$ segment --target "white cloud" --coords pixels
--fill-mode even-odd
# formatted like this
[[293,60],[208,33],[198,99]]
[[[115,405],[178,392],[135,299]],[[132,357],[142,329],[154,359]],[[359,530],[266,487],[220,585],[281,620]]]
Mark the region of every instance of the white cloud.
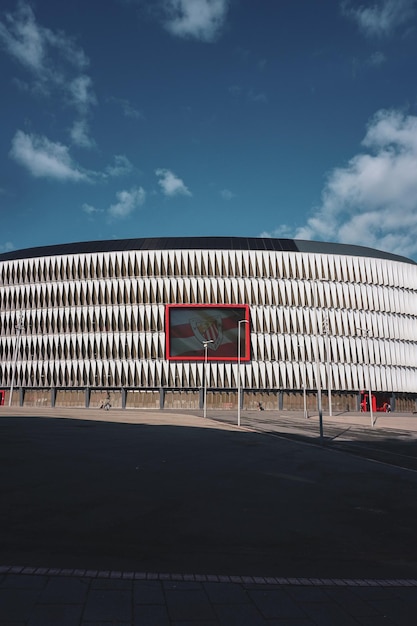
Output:
[[27,134],[19,130],[16,133],[12,141],[12,147],[9,154],[15,161],[27,169],[34,177],[41,178],[50,178],[62,181],[82,181],[88,180],[87,174],[80,169],[72,160],[69,154],[68,147],[61,144],[52,142],[45,137],[32,134]]
[[220,33],[223,27],[229,4],[229,0],[164,0],[163,5],[164,13],[165,17],[164,22],[166,29],[174,35],[185,38],[194,38],[202,41],[209,42],[214,41]]
[[346,1],[341,4],[343,14],[352,19],[357,23],[361,31],[367,36],[390,36],[396,28],[404,23],[415,15],[416,0],[380,0],[368,6],[361,5],[357,8],[351,7],[350,2]]
[[271,238],[269,237],[278,238],[294,238],[294,228],[288,225],[284,224],[278,227],[270,232],[264,231],[259,234],[259,237],[266,238]]
[[257,92],[252,89],[248,92],[247,96],[249,101],[257,103],[267,103],[268,101],[267,95],[263,92]]
[[6,23],[0,22],[0,41],[9,54],[30,70],[36,72],[43,72],[45,60],[45,40],[44,33],[41,31],[36,23],[32,9],[27,3],[19,2],[15,16],[9,13],[6,14]]
[[134,107],[129,101],[125,100],[124,99],[121,103],[122,108],[124,116],[133,119],[144,119],[144,116],[142,112]]
[[96,98],[92,88],[92,81],[90,77],[86,75],[80,75],[70,82],[68,86],[69,97],[73,105],[81,112],[86,113],[90,107],[96,103]]
[[365,150],[352,158],[345,167],[335,168],[330,174],[322,193],[322,202],[305,225],[297,229],[293,234],[296,238],[337,241],[373,247],[408,256],[417,254],[417,117],[394,111],[381,110],[371,120],[362,144]]
[[90,64],[88,58],[81,47],[71,38],[67,36],[60,30],[57,34],[46,28],[42,28],[42,31],[49,46],[57,51],[62,58],[79,71],[83,71]]
[[386,57],[382,52],[378,51],[376,51],[371,55],[367,61],[368,66],[373,67],[379,67],[385,63],[386,61]]
[[192,194],[181,179],[178,177],[171,171],[167,169],[158,169],[154,172],[159,178],[158,183],[162,189],[164,195],[169,196],[182,195],[191,196]]
[[15,249],[15,247],[13,243],[9,241],[8,241],[3,244],[0,244],[0,253],[4,253],[9,252]]
[[125,117],[133,119],[144,119],[144,115],[140,110],[133,106],[129,100],[114,97],[110,97],[107,101],[113,102],[120,106]]
[[111,205],[108,210],[109,215],[114,218],[125,218],[132,214],[136,208],[141,206],[144,204],[146,197],[146,191],[141,187],[133,187],[128,191],[126,190],[117,192],[116,196],[117,200],[117,203]]
[[62,32],[56,33],[38,24],[31,6],[26,1],[20,1],[14,14],[6,13],[4,22],[0,22],[0,42],[10,55],[34,75],[39,80],[62,84],[64,80],[64,64],[67,63],[78,70],[84,69],[88,64],[88,60],[82,49],[71,39]]
[[111,177],[117,177],[126,175],[130,173],[133,169],[133,165],[126,156],[122,155],[116,155],[114,158],[114,165],[111,166],[107,166],[106,170],[106,174]]
[[228,92],[234,97],[245,97],[248,102],[265,104],[268,103],[268,98],[265,92],[260,92],[253,90],[255,89],[244,90],[241,86],[237,85],[232,85],[228,88]]
[[[22,80],[19,76],[15,78],[15,84],[26,91],[46,96],[57,93],[68,106],[75,108],[80,116],[85,118],[96,101],[91,78],[84,72],[89,62],[82,48],[71,38],[61,31],[54,32],[38,23],[33,10],[29,3],[24,0],[20,0],[14,13],[6,13],[3,21],[0,21],[0,44],[12,58],[27,70],[29,79]],[[74,123],[71,134],[73,142],[80,146],[90,147],[95,143],[88,136],[85,130],[87,126],[86,122],[79,121]]]
[[98,209],[87,203],[84,203],[82,206],[82,210],[86,213],[91,216],[95,214],[95,213],[99,213],[103,211],[99,209]]
[[238,97],[239,96],[242,94],[242,88],[238,85],[231,85],[228,90],[231,95],[234,96]]
[[88,123],[85,119],[81,119],[75,121],[71,129],[70,134],[72,140],[74,144],[80,147],[85,148],[91,148],[95,146],[95,141],[90,137],[89,132],[89,128]]
[[[61,180],[95,182],[127,175],[133,171],[133,165],[125,155],[115,155],[113,164],[108,166],[102,171],[87,170],[74,162],[70,155],[68,147],[60,143],[56,143],[41,135],[28,134],[20,130],[14,136],[9,156],[29,171],[34,177]],[[95,143],[88,135],[88,126],[83,119],[74,124],[71,130],[71,135],[74,145],[81,147],[94,147]]]
[[236,197],[236,194],[235,194],[231,191],[228,189],[224,189],[220,191],[220,196],[225,200],[230,200]]

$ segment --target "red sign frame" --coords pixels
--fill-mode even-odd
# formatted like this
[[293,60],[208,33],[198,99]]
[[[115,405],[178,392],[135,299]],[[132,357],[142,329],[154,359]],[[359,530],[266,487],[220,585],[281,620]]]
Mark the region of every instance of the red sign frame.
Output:
[[204,361],[206,357],[208,361],[218,361],[237,362],[239,357],[238,352],[239,325],[240,329],[241,351],[240,358],[241,362],[250,361],[250,321],[249,306],[245,304],[167,304],[165,311],[166,359],[170,361]]

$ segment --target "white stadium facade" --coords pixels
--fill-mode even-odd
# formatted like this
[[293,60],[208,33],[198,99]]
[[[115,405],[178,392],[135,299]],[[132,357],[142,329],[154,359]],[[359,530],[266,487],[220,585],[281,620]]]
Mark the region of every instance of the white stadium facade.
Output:
[[8,252],[0,255],[1,304],[0,311],[0,387],[6,404],[36,406],[97,406],[109,393],[113,407],[183,408],[237,408],[239,395],[242,408],[302,409],[305,402],[313,411],[321,394],[323,410],[359,410],[362,392],[372,389],[376,409],[389,401],[394,410],[415,410],[417,394],[417,263],[404,257],[360,246],[286,239],[227,237],[188,237],[97,241],[48,246]]

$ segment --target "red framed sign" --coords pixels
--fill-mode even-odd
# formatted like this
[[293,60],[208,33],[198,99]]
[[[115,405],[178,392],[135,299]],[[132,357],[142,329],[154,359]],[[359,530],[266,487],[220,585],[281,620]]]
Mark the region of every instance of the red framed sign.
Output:
[[245,304],[239,305],[209,305],[205,304],[185,305],[171,304],[165,307],[166,360],[193,360],[200,361],[205,360],[207,347],[207,360],[216,361],[237,361],[239,357],[238,341],[240,328],[240,358],[242,362],[250,360],[250,329],[249,306]]

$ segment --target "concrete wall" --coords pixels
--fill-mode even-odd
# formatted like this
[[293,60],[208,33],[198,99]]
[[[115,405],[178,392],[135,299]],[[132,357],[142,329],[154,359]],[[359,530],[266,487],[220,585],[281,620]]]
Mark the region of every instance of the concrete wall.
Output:
[[[160,409],[195,410],[203,408],[203,389],[183,390],[154,389],[150,390],[135,390],[83,388],[73,389],[29,389],[14,388],[11,406],[55,407],[99,408],[109,395],[111,408],[142,409]],[[302,391],[281,391],[277,390],[261,391],[242,389],[242,410],[257,410],[260,405],[266,410],[302,411],[304,407],[304,399]],[[237,390],[215,390],[207,389],[207,410],[237,410]],[[359,393],[344,393],[332,391],[331,396],[332,410],[333,414],[359,410]],[[393,411],[414,413],[417,409],[416,399],[410,395],[404,394],[389,398]],[[306,391],[306,406],[309,413],[317,412],[317,393],[313,391]],[[322,393],[322,408],[324,413],[329,413],[329,398],[328,393],[325,389]],[[9,405],[9,391],[5,390],[5,405]]]

